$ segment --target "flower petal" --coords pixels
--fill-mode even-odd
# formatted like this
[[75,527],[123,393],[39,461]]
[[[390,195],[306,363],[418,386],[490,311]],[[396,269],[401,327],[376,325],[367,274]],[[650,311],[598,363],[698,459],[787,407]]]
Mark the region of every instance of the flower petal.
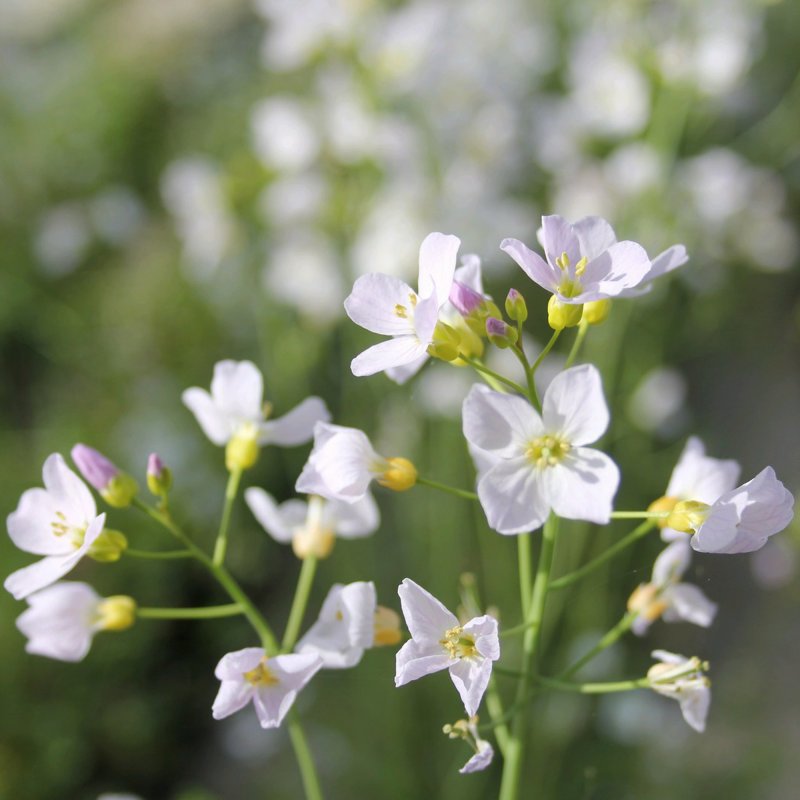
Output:
[[377,344],[364,351],[353,359],[351,363],[351,372],[358,377],[371,375],[392,368],[407,365],[420,359],[427,354],[428,343],[420,341],[416,335],[403,335]]
[[353,503],[348,503],[335,500],[330,501],[326,509],[332,520],[336,535],[342,538],[356,538],[370,535],[376,531],[380,522],[380,514],[376,503],[372,495],[368,491],[360,499]]
[[211,387],[211,394],[216,405],[227,415],[239,421],[246,420],[256,421],[262,419],[263,395],[263,377],[257,367],[251,361],[240,361],[224,360],[215,364]]
[[459,771],[460,774],[467,774],[472,773],[486,769],[492,762],[494,755],[494,751],[490,743],[481,739],[478,743],[478,752],[473,755]]
[[690,565],[692,552],[688,539],[684,534],[683,538],[673,542],[659,554],[654,563],[652,574],[652,581],[658,587],[662,587],[668,584],[677,582],[684,574]]
[[685,621],[704,627],[709,627],[713,621],[718,608],[717,604],[712,601],[696,586],[684,582],[670,587],[664,592],[663,599],[669,604],[663,615],[664,621],[669,622]]
[[317,422],[329,422],[330,414],[323,400],[317,397],[309,397],[283,416],[260,424],[258,441],[259,445],[297,446],[306,443],[312,438],[314,428]]
[[56,535],[52,525],[59,520],[57,514],[60,510],[49,492],[41,487],[25,491],[22,495],[16,510],[7,517],[7,526],[9,535],[14,544],[21,550],[38,555],[54,555],[71,553],[74,548],[67,537]]
[[405,578],[398,588],[398,593],[407,627],[413,638],[418,644],[436,646],[441,650],[439,643],[447,630],[458,626],[458,619],[440,601],[411,579]]
[[598,216],[587,216],[573,223],[572,227],[579,240],[581,255],[590,261],[598,257],[616,243],[616,235],[611,225],[604,219]]
[[254,694],[254,687],[240,676],[239,680],[223,680],[212,706],[212,715],[214,719],[220,720],[240,710],[250,702]]
[[[351,293],[344,302],[344,308],[350,319],[358,325],[374,333],[394,336],[413,333],[412,310],[418,295],[406,283],[395,277],[376,273],[372,273],[358,278],[355,282]],[[402,308],[402,317],[396,312]]]
[[420,356],[415,360],[401,366],[388,368],[384,371],[388,378],[399,385],[404,384],[417,373],[428,360],[429,356],[427,352],[424,355]]
[[560,273],[537,254],[520,241],[512,238],[506,238],[501,242],[500,249],[510,256],[536,284],[548,291],[555,292],[560,280]]
[[449,670],[451,678],[463,702],[468,716],[476,715],[491,676],[492,666],[492,661],[488,659],[463,658],[450,665]]
[[233,433],[233,425],[229,417],[221,410],[208,392],[198,387],[192,387],[183,392],[181,398],[183,403],[194,415],[205,435],[216,445],[225,445]]
[[52,496],[54,502],[66,516],[69,524],[82,525],[86,524],[97,515],[96,505],[92,494],[84,482],[69,468],[61,455],[56,453],[47,458],[43,467],[43,479],[45,487]]
[[460,260],[462,265],[455,270],[454,279],[471,289],[480,294],[484,293],[482,278],[481,261],[478,255],[474,254],[464,254]]
[[558,374],[551,382],[544,396],[542,417],[547,432],[562,436],[572,445],[583,445],[592,443],[601,437],[608,427],[609,419],[609,411],[604,397],[601,377],[598,371],[593,365],[585,364],[568,369]]
[[418,284],[420,297],[424,298],[434,295],[437,299],[437,307],[441,307],[448,299],[454,275],[460,239],[455,236],[434,232],[425,237],[421,245],[419,255],[419,271]]
[[696,437],[690,437],[673,471],[665,495],[685,500],[696,500],[709,504],[716,502],[722,495],[733,490],[740,476],[740,466],[736,461],[718,459],[707,456],[702,441]]
[[451,661],[447,654],[440,650],[438,653],[432,653],[430,649],[423,648],[416,642],[412,640],[405,643],[396,654],[396,665],[395,686],[399,687],[425,676],[448,668]]
[[80,560],[83,554],[80,550],[75,550],[67,555],[57,555],[47,556],[32,564],[16,571],[7,577],[4,583],[4,587],[15,599],[20,600],[50,585],[71,571]]
[[517,534],[537,529],[543,525],[548,515],[550,508],[537,485],[536,470],[524,456],[518,458],[501,460],[484,473],[478,483],[477,491],[489,525],[493,530],[503,534]]
[[556,215],[542,216],[541,240],[549,263],[555,267],[556,260],[565,252],[569,260],[570,266],[574,268],[582,256],[579,239],[572,225],[563,217]]
[[265,655],[265,649],[258,647],[250,647],[225,654],[218,663],[214,673],[216,678],[223,681],[242,679],[245,673],[257,667]]
[[711,688],[706,686],[692,688],[683,692],[679,697],[680,708],[685,721],[695,730],[701,733],[705,731],[706,720],[710,705],[711,699]]
[[651,268],[651,263],[644,248],[634,242],[624,241],[612,245],[609,249],[587,264],[581,282],[586,289],[586,299],[582,302],[620,295],[625,290],[637,286],[644,280]]
[[[276,503],[270,494],[258,487],[249,487],[244,491],[245,501],[258,522],[271,537],[281,543],[290,543],[293,537],[295,525],[301,524],[305,518],[307,504],[299,500],[289,501],[281,506]],[[292,503],[291,509],[292,515],[289,520],[284,512],[288,503]],[[295,519],[299,514],[300,520]]]

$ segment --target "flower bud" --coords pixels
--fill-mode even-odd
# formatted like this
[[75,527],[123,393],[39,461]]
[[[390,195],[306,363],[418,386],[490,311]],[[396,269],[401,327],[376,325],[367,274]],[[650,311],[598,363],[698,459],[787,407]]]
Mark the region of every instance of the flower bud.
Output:
[[158,497],[166,497],[172,484],[172,477],[171,470],[165,466],[157,453],[151,453],[148,459],[146,476],[148,488],[152,494]]
[[71,451],[72,458],[85,480],[98,491],[106,502],[113,507],[122,508],[129,506],[138,491],[138,484],[131,476],[123,472],[114,464],[97,450],[82,444],[76,444]]
[[246,470],[255,464],[259,456],[258,433],[257,426],[251,423],[243,423],[236,431],[226,445],[225,458],[226,467],[230,472]]
[[511,288],[508,293],[505,303],[505,309],[508,316],[511,320],[521,324],[525,322],[528,316],[527,306],[524,298],[516,289]]
[[548,324],[552,329],[557,331],[576,326],[580,323],[583,310],[583,306],[578,304],[567,304],[559,301],[556,295],[552,295],[548,303]]
[[118,595],[105,598],[98,605],[96,611],[98,618],[96,625],[97,629],[109,631],[121,631],[130,627],[134,624],[136,616],[136,602],[130,596]]
[[119,560],[123,552],[127,549],[128,545],[127,539],[124,534],[118,531],[108,529],[104,529],[89,548],[88,553],[89,557],[99,562],[114,562]]
[[483,295],[466,285],[458,281],[454,281],[449,295],[449,299],[452,304],[463,316],[467,316],[480,307],[484,301]]
[[428,352],[431,356],[448,362],[456,359],[459,355],[460,349],[461,337],[455,329],[446,323],[438,322],[434,330],[433,341],[428,348]]
[[686,533],[694,533],[704,522],[710,508],[708,504],[697,501],[679,501],[666,521],[666,526],[675,530]]
[[611,308],[611,300],[606,299],[596,301],[592,301],[584,304],[581,321],[589,325],[596,325],[602,323],[608,318]]
[[412,462],[407,459],[400,457],[396,457],[388,459],[387,468],[377,479],[378,484],[395,491],[405,491],[411,488],[415,485],[417,478],[417,471]]
[[400,629],[400,617],[394,610],[378,605],[374,615],[374,635],[373,646],[392,646],[397,644],[401,641],[402,637]]
[[660,618],[669,605],[659,597],[659,587],[652,583],[648,583],[639,585],[630,596],[627,603],[627,610],[632,613],[636,613],[648,621],[652,622]]
[[511,327],[501,320],[494,317],[489,317],[486,321],[486,332],[490,342],[499,348],[504,349],[509,347],[515,345],[518,339],[518,333],[516,329]]
[[[661,513],[672,512],[675,507],[678,503],[679,499],[675,497],[663,496],[651,503],[647,510],[650,513]],[[668,527],[667,518],[657,519],[657,526],[662,529]]]

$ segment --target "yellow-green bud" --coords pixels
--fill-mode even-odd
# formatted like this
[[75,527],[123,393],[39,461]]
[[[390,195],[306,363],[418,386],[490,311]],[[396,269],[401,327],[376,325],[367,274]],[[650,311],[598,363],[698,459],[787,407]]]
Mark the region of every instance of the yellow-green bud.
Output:
[[88,555],[97,562],[114,562],[119,560],[123,552],[127,549],[128,545],[127,539],[124,534],[118,531],[108,529],[104,529],[101,533],[89,548]]
[[382,646],[392,646],[398,644],[402,638],[400,627],[400,617],[394,610],[378,605],[374,615],[374,633],[373,646],[377,647]]
[[251,423],[246,423],[241,425],[226,445],[225,458],[226,467],[230,472],[249,469],[255,464],[259,456],[258,433],[257,427]]
[[[651,503],[647,510],[651,513],[661,513],[672,512],[675,507],[679,502],[679,498],[666,496],[663,496]],[[668,527],[667,518],[666,517],[657,520],[658,527],[662,529]]]
[[446,323],[438,322],[434,330],[433,341],[428,348],[428,352],[432,357],[447,361],[452,361],[458,357],[460,350],[461,337],[455,329]]
[[511,320],[521,324],[525,322],[528,316],[528,311],[524,297],[515,289],[511,288],[508,293],[505,303],[505,309],[508,316]]
[[405,491],[411,488],[416,484],[417,476],[417,470],[410,460],[400,457],[396,457],[388,459],[387,469],[378,477],[377,482],[381,485],[395,491]]
[[104,488],[100,490],[100,494],[107,503],[113,507],[118,508],[124,508],[129,506],[138,493],[138,485],[135,479],[127,473],[119,472],[116,476],[111,479]]
[[579,304],[567,304],[559,301],[556,295],[552,295],[548,303],[548,324],[554,330],[562,330],[566,328],[577,326],[580,322],[583,311],[583,306]]
[[151,453],[148,459],[146,478],[148,488],[153,495],[164,498],[167,496],[172,484],[172,474],[170,469],[164,465],[157,453]]
[[121,631],[130,627],[134,624],[136,616],[136,602],[130,596],[119,595],[108,597],[100,602],[96,610],[98,618],[96,625],[98,629],[109,631]]
[[706,519],[710,506],[699,501],[693,501],[691,500],[678,502],[669,516],[666,521],[668,527],[681,532],[688,533],[695,533]]
[[486,321],[486,331],[489,341],[499,348],[504,349],[515,345],[518,340],[518,331],[500,319],[493,317],[489,317]]
[[608,318],[611,308],[611,300],[607,299],[597,300],[583,304],[583,312],[581,322],[591,325],[597,325],[603,322]]
[[312,556],[318,559],[323,559],[330,555],[336,540],[335,533],[329,528],[325,528],[318,525],[307,524],[295,530],[292,540],[292,547],[296,556],[302,560]]

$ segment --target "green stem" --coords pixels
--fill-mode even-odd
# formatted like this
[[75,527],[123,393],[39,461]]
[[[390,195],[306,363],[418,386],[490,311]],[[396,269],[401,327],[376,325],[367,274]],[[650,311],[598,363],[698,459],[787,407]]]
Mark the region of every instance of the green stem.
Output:
[[237,494],[242,474],[242,469],[232,469],[230,473],[225,493],[225,499],[222,517],[214,549],[213,560],[214,565],[220,566],[224,563],[227,546],[228,535],[233,504]]
[[478,500],[478,495],[474,492],[453,487],[432,480],[417,476],[416,483],[431,488],[451,494],[464,499],[473,500]]
[[[529,603],[531,598],[532,588],[531,561],[531,533],[522,533],[517,537],[518,547],[518,561],[522,619],[528,621]],[[530,623],[526,623],[524,627],[528,627]]]
[[305,793],[306,800],[323,800],[323,795],[313,759],[305,734],[294,709],[288,714],[288,730],[300,772]]
[[137,617],[149,619],[209,619],[235,616],[243,613],[243,608],[237,603],[232,604],[194,608],[156,608],[138,607],[136,613]]
[[535,668],[535,658],[540,639],[550,572],[552,566],[555,540],[557,533],[558,519],[551,513],[544,526],[541,550],[529,607],[529,617],[530,627],[526,630],[523,642],[523,657],[521,675],[519,680],[515,704],[518,708],[507,744],[499,800],[518,800],[528,726],[527,713],[528,685],[529,679]]
[[578,569],[550,582],[550,589],[561,589],[574,583],[589,574],[623,550],[645,536],[655,525],[654,520],[646,520],[635,529],[610,547],[599,556]]
[[123,551],[123,555],[142,559],[165,560],[188,558],[193,558],[194,554],[190,550],[186,549],[166,551],[150,551],[128,548]]
[[541,412],[541,405],[535,385],[533,372],[525,354],[520,345],[510,348],[521,363],[525,374],[528,390],[527,394],[532,404]]
[[631,511],[614,511],[610,514],[612,519],[639,519],[658,520],[665,519],[670,516],[670,512]]
[[310,554],[303,561],[298,580],[296,589],[281,648],[283,652],[291,652],[297,640],[305,612],[317,565],[317,558]]
[[587,323],[583,322],[579,324],[577,334],[564,366],[565,369],[570,367],[574,362],[582,345],[588,330],[589,326]]
[[570,683],[539,676],[536,680],[543,686],[557,690],[589,694],[597,694],[628,691],[645,688],[651,688],[651,681],[646,678],[624,681],[596,683]]
[[600,653],[618,641],[632,626],[638,614],[634,613],[626,613],[618,623],[604,635],[598,643],[590,650],[560,674],[557,679],[568,678],[581,669],[587,663],[593,659]]
[[555,330],[549,341],[545,347],[541,352],[531,367],[530,371],[532,377],[538,368],[549,353],[557,341],[561,333],[561,330]]
[[476,359],[460,354],[459,356],[463,361],[471,366],[477,371],[489,376],[495,380],[509,387],[521,395],[526,396],[526,390],[517,383],[484,366],[481,362]]

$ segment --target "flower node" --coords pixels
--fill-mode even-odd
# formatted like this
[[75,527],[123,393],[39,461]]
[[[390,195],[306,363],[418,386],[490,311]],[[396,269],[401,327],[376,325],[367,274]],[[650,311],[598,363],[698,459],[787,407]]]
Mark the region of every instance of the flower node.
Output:
[[279,680],[267,666],[267,658],[263,657],[258,665],[254,668],[244,673],[243,676],[247,682],[254,686],[274,686],[280,684]]
[[525,454],[536,466],[542,468],[555,465],[561,461],[567,455],[571,448],[569,443],[552,435],[547,435],[539,438],[532,441]]
[[468,658],[477,655],[474,638],[468,634],[464,634],[462,627],[456,626],[446,631],[444,638],[440,640],[440,643],[451,659]]

